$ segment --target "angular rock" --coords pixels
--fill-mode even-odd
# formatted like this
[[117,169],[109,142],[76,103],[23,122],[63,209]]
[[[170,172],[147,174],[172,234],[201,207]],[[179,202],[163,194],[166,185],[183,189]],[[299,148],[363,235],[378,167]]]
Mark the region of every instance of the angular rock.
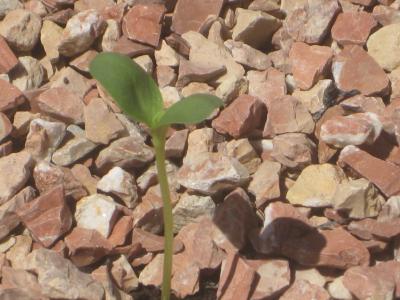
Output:
[[358,12],[354,11],[355,12],[344,12],[339,14],[336,19],[331,30],[331,34],[333,39],[342,45],[354,44],[361,45],[365,44],[372,30],[378,25],[373,16],[369,13],[362,11]]
[[119,167],[114,167],[104,176],[98,181],[97,185],[97,189],[106,193],[110,193],[119,197],[124,203],[128,208],[133,208],[137,203],[138,198],[138,194],[136,182],[135,178],[129,173],[125,171]]
[[224,1],[222,0],[182,0],[178,0],[175,7],[174,13],[172,19],[172,29],[175,33],[179,34],[183,34],[189,31],[199,31],[210,15],[218,17],[220,14]]
[[88,192],[90,194],[95,194],[97,190],[97,185],[98,179],[93,177],[92,176],[89,169],[85,166],[81,164],[76,164],[71,168],[71,172],[77,181],[81,183]]
[[56,187],[44,194],[20,207],[17,213],[24,225],[28,228],[34,239],[42,244],[47,248],[51,246],[72,227],[72,216],[70,210],[65,201],[64,194],[64,187],[61,185]]
[[0,19],[2,19],[11,11],[16,9],[23,8],[23,4],[18,0],[1,0],[0,3]]
[[90,196],[85,197],[78,201],[77,206],[76,204],[75,218],[77,222],[77,226],[86,229],[95,229],[106,238],[108,237],[115,223],[119,213],[117,209],[117,205],[112,198],[104,195],[99,194],[95,194]]
[[[228,79],[233,79],[238,80],[243,77],[245,72],[243,67],[234,60],[230,53],[228,49],[223,46],[212,42],[207,39],[199,33],[191,31],[186,33],[182,35],[183,39],[188,43],[191,48],[190,52],[189,57],[190,62],[200,65],[206,65],[210,67],[217,67],[226,66],[226,74],[220,77],[216,81],[219,85]],[[206,3],[203,0],[202,3]],[[192,3],[193,1],[189,2]]]
[[129,293],[138,288],[139,283],[138,278],[135,273],[126,256],[122,255],[117,259],[112,264],[111,272],[116,283],[118,287],[124,291]]
[[400,98],[400,67],[398,67],[389,74],[389,78],[391,83],[391,90],[392,88],[391,99],[393,99]]
[[18,65],[18,59],[8,45],[6,41],[3,37],[0,36],[0,74],[4,73],[8,73]]
[[85,156],[89,153],[93,151],[98,145],[92,142],[85,137],[85,131],[79,127],[74,125],[70,125],[66,130],[74,136],[74,137],[67,142],[61,147],[54,152],[52,156],[52,161],[56,164],[60,166],[67,166],[72,164]]
[[2,92],[2,96],[0,98],[0,112],[2,112],[15,108],[26,101],[24,96],[19,89],[14,86],[8,82],[2,79],[0,79],[0,88]]
[[[164,237],[156,235],[141,229],[137,228],[135,228],[132,235],[132,239],[134,243],[139,243],[143,249],[144,249],[148,252],[162,252],[164,249]],[[180,252],[184,249],[182,242],[178,239],[174,239],[173,246],[173,252],[176,253]]]
[[271,297],[278,296],[285,288],[289,286],[290,282],[290,271],[289,264],[287,260],[279,259],[271,259],[269,260],[247,260],[246,262],[253,268],[254,268],[259,278],[250,299],[257,300],[265,299],[267,297]]
[[366,219],[351,222],[348,226],[348,230],[361,238],[368,240],[377,239],[387,241],[389,241],[399,235],[400,233],[399,227],[400,221],[399,219],[380,221],[373,219],[366,218]]
[[265,119],[266,112],[265,107],[261,101],[253,96],[245,95],[241,95],[236,99],[227,107],[223,110],[217,118],[213,120],[212,125],[215,130],[220,133],[227,133],[235,138],[238,138],[250,133],[254,130],[262,125]]
[[8,118],[5,114],[0,112],[0,142],[1,142],[10,135],[13,129],[13,126]]
[[305,168],[300,175],[293,186],[288,191],[286,197],[289,201],[291,203],[295,205],[300,205],[308,207],[318,207],[331,206],[333,203],[334,196],[341,182],[346,179],[344,172],[339,168],[330,164],[323,164],[321,165],[312,165]]
[[20,56],[19,59],[19,65],[15,70],[13,76],[14,78],[11,83],[22,91],[25,91],[39,88],[44,80],[45,74],[44,68],[38,60],[30,56]]
[[[157,170],[156,165],[151,165],[141,176],[137,178],[137,184],[139,188],[142,192],[144,192],[150,187],[158,183]],[[181,187],[180,186],[177,182],[175,177],[178,170],[178,167],[170,161],[166,160],[166,169],[168,180],[170,187],[170,189],[174,191],[179,189]]]
[[238,253],[228,255],[226,260],[222,263],[221,272],[217,294],[217,298],[223,300],[234,299],[239,295],[244,299],[249,299],[256,277],[256,271],[249,266],[244,259],[243,260]]
[[146,72],[146,73],[153,74],[154,68],[154,64],[152,58],[148,55],[142,55],[135,58],[134,57],[134,61],[142,67]]
[[78,267],[82,267],[90,265],[94,263],[105,256],[111,252],[112,246],[110,242],[100,233],[96,230],[92,229],[88,229],[77,227],[75,227],[70,234],[65,237],[65,243],[69,250],[69,256],[74,265]]
[[163,17],[164,17],[165,8],[163,5],[155,4],[137,4],[130,9],[126,14],[124,18],[123,25],[126,32],[127,38],[146,44],[156,47],[158,46],[161,33]]
[[235,61],[249,68],[260,70],[265,70],[271,66],[271,60],[267,55],[260,51],[244,43],[231,40],[224,41],[224,44],[230,51]]
[[107,26],[101,38],[101,50],[106,51],[113,51],[117,43],[121,36],[121,31],[119,22],[111,19],[110,20],[106,20]]
[[312,299],[319,300],[329,300],[330,296],[328,292],[322,287],[316,285],[304,280],[298,280],[300,281],[295,281],[293,285],[284,293],[280,299],[285,300],[295,299],[304,300]]
[[7,260],[10,261],[12,267],[16,269],[20,269],[24,268],[26,256],[31,252],[32,248],[32,239],[28,236],[23,235],[19,235],[15,237],[16,239],[16,243],[7,251],[6,256]]
[[354,45],[347,45],[335,58],[332,64],[332,71],[335,82],[338,88],[344,92],[349,92],[356,90],[362,94],[367,96],[378,95],[385,95],[388,91],[389,80],[383,69],[378,64],[362,47]]
[[141,167],[151,162],[154,158],[154,153],[151,147],[148,146],[141,141],[134,137],[124,137],[113,142],[106,148],[100,152],[95,162],[96,168],[106,171],[110,170],[113,167],[118,166],[122,168]]
[[348,145],[353,145],[358,146],[366,143],[371,144],[375,142],[381,134],[382,128],[382,124],[377,115],[373,113],[359,113],[348,116],[337,116],[326,121],[322,124],[320,134],[320,139],[327,144],[333,145],[336,147],[342,148]]
[[61,40],[62,36],[63,28],[55,23],[49,20],[45,20],[41,29],[40,38],[42,44],[47,56],[51,62],[57,62],[59,58],[60,54],[58,50],[58,44]]
[[270,104],[268,108],[268,115],[263,134],[264,137],[272,137],[279,134],[296,132],[309,134],[313,132],[315,124],[309,112],[297,99],[291,96],[286,96],[277,101],[275,101]]
[[368,53],[383,69],[390,72],[400,66],[400,59],[398,55],[396,55],[400,50],[400,23],[385,26],[372,34],[369,38],[367,43]]
[[336,299],[351,300],[353,299],[353,296],[348,289],[344,286],[343,281],[343,276],[341,276],[336,278],[329,284],[327,289],[329,293],[332,297]]
[[221,75],[226,72],[226,67],[222,65],[217,66],[204,64],[193,63],[181,58],[179,66],[179,72],[178,79],[176,85],[177,87],[181,87],[185,86],[191,82],[207,82]]
[[0,238],[3,239],[13,230],[20,224],[20,219],[17,214],[20,207],[34,199],[36,196],[36,192],[34,188],[29,186],[23,189],[12,198],[4,204],[0,206]]
[[295,281],[303,280],[321,287],[324,287],[327,281],[325,277],[317,270],[317,269],[314,268],[310,269],[304,269],[296,270],[295,275]]
[[108,240],[112,245],[113,247],[122,246],[124,245],[127,239],[129,233],[132,231],[133,225],[132,217],[130,216],[122,216],[115,224],[113,229],[109,237],[108,236]]
[[39,16],[27,10],[21,9],[16,9],[9,12],[4,19],[0,24],[0,33],[7,41],[10,47],[15,50],[20,51],[29,51],[33,49],[36,45],[39,39],[40,32],[41,28],[41,20]]
[[62,69],[53,76],[50,84],[50,88],[63,87],[69,89],[69,91],[74,93],[78,95],[82,100],[86,95],[92,88],[92,83],[90,83],[88,79],[70,67],[67,67]]
[[82,72],[89,73],[89,67],[92,60],[97,56],[98,52],[94,50],[88,50],[70,62],[70,65],[78,70]]
[[333,199],[335,209],[347,211],[350,218],[361,219],[371,217],[376,217],[380,211],[385,200],[378,192],[372,184],[362,177],[361,179],[347,181],[340,184]]
[[393,164],[374,157],[368,153],[353,146],[346,146],[341,152],[339,159],[339,164],[343,166],[347,166],[374,184],[385,196],[389,197],[400,193],[400,183],[396,180],[397,176],[400,176],[400,168]]
[[20,152],[11,154],[7,156],[0,158],[0,204],[4,203],[11,199],[26,183],[31,175],[31,169],[34,163],[32,157],[29,153],[25,151]]
[[346,271],[343,278],[343,283],[346,288],[359,299],[366,299],[370,298],[383,299],[392,299],[399,296],[399,288],[400,280],[399,276],[400,262],[389,261],[388,262],[384,262],[372,267],[355,267]]
[[260,207],[272,200],[279,198],[281,194],[280,187],[280,181],[279,179],[281,171],[281,163],[265,160],[259,167],[253,176],[252,180],[249,185],[248,189],[250,193],[254,195],[256,199],[255,203],[257,207]]
[[161,46],[159,50],[156,50],[154,54],[157,66],[164,66],[175,67],[180,66],[180,57],[178,53],[170,46],[163,40],[161,43]]
[[69,168],[65,168],[53,165],[45,161],[40,161],[35,167],[33,172],[33,176],[35,184],[40,193],[45,193],[48,191],[61,184],[64,186],[65,195],[71,197],[77,201],[88,194],[83,185],[75,178],[72,172]]
[[333,81],[329,79],[324,79],[318,81],[312,88],[306,91],[302,91],[297,89],[293,92],[292,96],[298,99],[308,110],[312,115],[315,120],[319,119],[329,106],[335,104],[335,99],[334,95],[335,87]]
[[268,108],[272,102],[277,101],[281,98],[286,95],[287,91],[285,80],[285,75],[281,72],[274,68],[270,68],[265,71],[261,72],[257,71],[248,71],[247,75],[247,79],[249,82],[249,95],[256,97],[263,101]]
[[189,189],[205,194],[211,195],[223,190],[232,189],[246,183],[249,179],[249,174],[246,168],[235,159],[216,153],[211,153],[203,152],[192,158],[188,163],[183,165],[178,172],[177,177],[178,183]]
[[[361,95],[357,95],[352,97],[348,98],[340,103],[340,105],[346,112],[355,113],[364,113],[369,112],[377,114],[378,116],[385,112],[385,105],[381,97],[368,97]],[[393,91],[392,94],[393,96]]]
[[[336,0],[312,1],[313,0],[307,2],[308,5],[304,5],[304,6],[292,11],[292,13],[288,16],[283,25],[287,32],[294,40],[311,44],[321,43],[329,31],[330,26],[338,12],[340,11],[340,6]],[[304,3],[307,1],[300,1]]]
[[97,11],[98,10],[91,9],[79,13],[70,18],[67,23],[65,28],[62,33],[61,39],[58,46],[58,52],[64,56],[71,57],[79,54],[89,49],[89,48],[93,43],[103,32],[105,28],[105,21]]
[[158,85],[161,88],[165,88],[166,86],[170,86],[175,85],[177,79],[177,75],[174,70],[174,69],[168,66],[157,66],[156,69],[156,77]]
[[233,246],[239,250],[243,249],[247,244],[249,232],[257,227],[257,218],[249,197],[245,191],[241,188],[237,188],[226,196],[223,203],[217,206],[213,220],[215,224]]
[[125,129],[114,113],[110,109],[104,101],[100,98],[95,98],[90,101],[90,103],[84,107],[84,113],[85,125],[86,137],[93,142],[98,143],[105,144],[109,144],[113,140],[121,136]]
[[[38,283],[37,276],[27,271],[19,269],[14,269],[5,265],[2,269],[3,276],[2,277],[2,290],[12,290],[22,292],[25,296],[14,296],[18,299],[49,299],[41,293],[41,287]],[[1,296],[4,297],[4,295]]]
[[116,300],[116,299],[125,300],[132,300],[132,296],[129,295],[125,293],[121,290],[117,288],[115,283],[109,271],[109,265],[102,265],[95,270],[91,273],[92,277],[93,278],[102,285],[105,295],[105,299]]
[[182,158],[184,154],[185,150],[187,146],[188,133],[189,133],[188,129],[184,129],[182,130],[176,131],[170,136],[166,142],[165,149],[167,158]]
[[272,151],[270,154],[272,158],[279,162],[283,165],[289,168],[302,169],[307,166],[311,164],[315,161],[316,155],[316,146],[305,134],[299,133],[288,133],[275,136],[272,140],[272,144],[273,146]]
[[68,260],[53,251],[42,248],[34,251],[27,256],[25,263],[24,269],[38,274],[38,282],[42,288],[42,292],[45,296],[53,298],[82,299],[102,299],[104,295],[104,291],[100,283],[96,281],[88,274],[83,273]]
[[390,24],[399,23],[400,21],[400,14],[399,10],[394,7],[387,6],[383,5],[375,5],[373,9],[372,14],[375,19],[382,25],[385,26]]
[[236,10],[236,23],[233,29],[232,36],[233,41],[239,41],[243,42],[248,45],[255,48],[260,48],[264,47],[268,44],[269,40],[274,32],[281,26],[280,20],[270,15],[260,11],[255,11],[238,8]]
[[297,85],[300,89],[307,90],[309,89],[323,76],[330,64],[333,56],[333,52],[329,47],[316,45],[310,46],[304,43],[296,42],[291,48],[289,56],[292,63],[292,72]]
[[203,216],[207,216],[213,218],[216,206],[214,202],[211,197],[207,196],[202,196],[192,195],[185,193],[180,197],[178,202],[173,209],[173,217],[174,221],[173,226],[174,233],[178,233],[182,227],[190,223],[195,222],[196,218]]
[[65,135],[66,131],[66,127],[64,123],[60,122],[52,122],[39,118],[30,121],[29,131],[26,139],[25,146],[25,150],[30,153],[36,161],[45,160],[50,161],[52,153],[56,150],[61,143]]
[[38,106],[42,113],[47,114],[51,116],[64,121],[70,123],[78,124],[83,122],[83,116],[84,104],[82,100],[74,93],[63,87],[56,88],[52,88],[40,94],[40,95],[37,99]]
[[115,52],[132,57],[143,55],[149,55],[153,54],[154,50],[154,48],[150,47],[150,46],[135,42],[130,40],[124,35],[119,38],[118,38],[116,42],[111,44],[110,46],[113,52]]

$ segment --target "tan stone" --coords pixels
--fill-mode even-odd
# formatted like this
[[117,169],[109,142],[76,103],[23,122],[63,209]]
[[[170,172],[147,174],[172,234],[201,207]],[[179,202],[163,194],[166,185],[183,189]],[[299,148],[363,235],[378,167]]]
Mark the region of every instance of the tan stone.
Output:
[[259,70],[265,70],[271,66],[271,61],[269,57],[264,53],[242,42],[235,41],[231,40],[228,40],[223,43],[230,51],[235,61],[247,67]]
[[323,164],[321,165],[312,165],[305,168],[300,175],[293,186],[288,191],[286,196],[290,203],[310,207],[321,207],[334,205],[333,198],[341,182],[345,180],[345,173],[339,168],[330,164]]
[[47,56],[50,60],[52,62],[57,62],[59,58],[60,55],[58,51],[58,44],[61,40],[61,37],[63,29],[62,27],[51,21],[47,20],[45,20],[41,29],[40,39]]
[[2,141],[10,135],[13,129],[13,126],[8,118],[5,114],[0,112],[0,142]]
[[302,300],[314,299],[317,300],[329,300],[330,296],[327,291],[323,288],[304,280],[299,280],[294,283],[283,295],[280,299],[285,300],[297,299]]

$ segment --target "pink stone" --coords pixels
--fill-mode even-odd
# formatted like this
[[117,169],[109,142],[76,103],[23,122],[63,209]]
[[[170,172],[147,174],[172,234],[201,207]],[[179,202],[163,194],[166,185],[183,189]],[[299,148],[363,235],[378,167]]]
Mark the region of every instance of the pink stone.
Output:
[[23,205],[17,212],[23,223],[30,231],[35,240],[41,242],[45,247],[49,247],[52,245],[64,234],[72,227],[72,216],[64,198],[64,188],[61,186],[57,186],[34,200]]
[[338,88],[346,93],[355,90],[359,91],[364,95],[368,96],[377,95],[383,95],[387,94],[389,86],[389,79],[382,68],[378,64],[362,47],[354,45],[348,45],[336,56],[332,65],[332,71],[334,79]]
[[388,197],[400,194],[400,183],[398,179],[400,176],[400,167],[393,164],[377,158],[362,150],[361,150],[354,146],[347,146],[342,151],[339,158],[339,164],[343,166],[347,166],[362,176],[370,181],[381,190],[382,193]]
[[89,265],[94,263],[112,251],[112,246],[110,242],[105,238],[98,231],[84,228],[75,227],[73,231],[69,235],[65,237],[65,242],[69,250],[70,258],[76,266],[81,267]]
[[310,89],[323,75],[329,66],[333,55],[333,51],[329,47],[316,45],[310,46],[304,43],[297,42],[293,44],[293,45],[290,51],[289,56],[292,63],[292,72],[298,87],[304,90]]
[[175,8],[172,20],[172,29],[175,33],[180,34],[190,31],[199,31],[210,15],[219,16],[224,3],[224,0],[178,0]]
[[338,116],[330,119],[324,122],[321,127],[320,138],[323,142],[339,147],[343,147],[349,145],[361,145],[365,143],[371,144],[375,142],[380,135],[382,129],[382,125],[377,115],[373,113],[358,113],[348,116]]
[[220,133],[227,133],[236,138],[244,136],[251,133],[255,129],[261,127],[265,118],[266,110],[264,105],[258,98],[247,95],[242,95],[237,98],[227,107],[223,110],[217,118],[213,120],[212,125],[215,130]]
[[277,101],[272,102],[268,109],[267,121],[264,128],[263,137],[272,137],[279,134],[296,132],[309,134],[313,132],[315,125],[311,115],[303,104],[295,98],[291,96],[286,96]]
[[52,88],[40,94],[36,101],[38,106],[42,113],[47,114],[61,120],[65,122],[72,123],[76,124],[83,123],[83,114],[84,104],[80,97],[66,88],[62,87],[57,88]]
[[133,221],[131,216],[123,216],[116,222],[109,237],[108,236],[108,241],[115,247],[124,245],[127,239],[128,235],[132,230],[133,225]]
[[334,24],[331,31],[332,38],[342,45],[352,44],[363,45],[365,44],[371,32],[377,25],[377,23],[374,18],[371,14],[363,11],[358,12],[344,12],[338,15]]
[[400,20],[400,10],[397,9],[393,7],[381,5],[375,5],[372,14],[375,19],[382,25],[385,26],[391,24],[398,23]]
[[400,263],[396,261],[381,262],[375,266],[371,267],[363,266],[365,267],[355,267],[348,270],[344,273],[343,283],[347,289],[359,299],[392,299],[400,297]]
[[0,37],[0,74],[9,72],[16,67],[19,63],[18,59],[8,45],[5,39],[1,36]]
[[137,4],[131,8],[125,16],[123,20],[123,25],[127,34],[127,38],[156,47],[158,46],[162,28],[162,22],[164,15],[165,11],[165,7],[163,5],[153,4]]
[[218,287],[217,296],[218,300],[245,299],[249,299],[250,294],[252,290],[256,277],[256,273],[254,269],[246,263],[247,262],[236,253],[233,254],[229,254],[227,258],[222,265],[220,278]]
[[3,112],[7,110],[15,108],[21,104],[25,102],[25,98],[21,91],[13,85],[4,80],[0,79],[0,89],[1,93],[0,100],[0,112]]
[[295,10],[287,17],[284,23],[284,27],[292,38],[297,41],[300,41],[311,44],[320,43],[325,37],[329,31],[331,23],[336,15],[340,10],[340,6],[336,0],[310,0],[306,6]]
[[351,222],[348,226],[348,230],[356,235],[364,237],[370,239],[375,239],[375,238],[388,241],[400,234],[400,219],[396,218],[397,219],[382,221],[378,221],[374,219],[367,218],[365,219]]

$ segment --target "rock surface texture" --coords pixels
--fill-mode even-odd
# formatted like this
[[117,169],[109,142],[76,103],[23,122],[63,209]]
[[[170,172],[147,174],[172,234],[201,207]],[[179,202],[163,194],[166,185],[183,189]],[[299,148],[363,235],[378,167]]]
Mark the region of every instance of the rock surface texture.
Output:
[[165,108],[194,93],[212,94],[221,98],[225,104],[201,124],[173,125],[167,131],[166,160],[174,217],[174,245],[171,299],[192,300],[392,300],[400,298],[400,0],[0,0],[0,299],[132,300],[136,299],[159,300],[164,252],[163,203],[157,176],[154,148],[146,126],[127,117],[99,83],[90,76],[89,67],[92,59],[101,52],[115,52],[127,55],[152,76],[160,88]]

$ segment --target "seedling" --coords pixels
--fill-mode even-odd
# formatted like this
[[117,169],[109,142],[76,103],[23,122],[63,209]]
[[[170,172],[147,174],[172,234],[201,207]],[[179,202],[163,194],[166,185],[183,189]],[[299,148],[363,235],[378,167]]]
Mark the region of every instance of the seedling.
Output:
[[170,300],[173,245],[173,223],[172,208],[165,164],[165,152],[166,130],[172,124],[195,124],[204,120],[217,108],[224,104],[218,97],[206,94],[196,94],[182,99],[165,110],[161,94],[154,80],[137,64],[128,57],[114,53],[102,53],[97,55],[90,65],[90,74],[105,88],[125,114],[137,121],[145,123],[150,129],[153,145],[155,149],[156,164],[163,203],[164,233],[165,240],[164,251],[162,295],[162,300]]

